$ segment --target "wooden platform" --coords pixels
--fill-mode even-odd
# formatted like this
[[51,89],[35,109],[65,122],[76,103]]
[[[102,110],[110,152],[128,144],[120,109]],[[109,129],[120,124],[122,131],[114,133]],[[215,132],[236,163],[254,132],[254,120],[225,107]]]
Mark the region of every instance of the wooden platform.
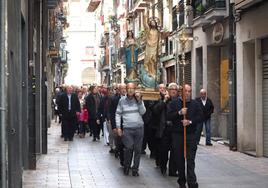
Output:
[[147,89],[139,91],[141,92],[142,98],[144,100],[153,100],[153,101],[161,99],[160,98],[160,96],[159,91],[152,90],[148,90]]

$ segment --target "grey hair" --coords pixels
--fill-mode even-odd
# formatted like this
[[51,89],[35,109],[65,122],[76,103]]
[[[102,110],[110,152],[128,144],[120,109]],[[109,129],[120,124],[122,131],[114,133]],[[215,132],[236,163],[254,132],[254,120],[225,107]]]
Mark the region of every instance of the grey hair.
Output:
[[173,82],[174,83],[170,83],[168,86],[168,90],[169,89],[172,87],[176,87],[177,91],[179,89],[177,84]]

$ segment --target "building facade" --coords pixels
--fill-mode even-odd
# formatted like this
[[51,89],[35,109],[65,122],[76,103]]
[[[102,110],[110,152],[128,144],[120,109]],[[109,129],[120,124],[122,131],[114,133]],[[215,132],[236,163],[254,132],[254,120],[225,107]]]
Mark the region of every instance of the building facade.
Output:
[[1,77],[0,92],[1,90],[1,115],[0,113],[1,125],[0,134],[1,140],[0,161],[1,159],[0,172],[0,187],[8,187],[13,188],[22,187],[22,179],[23,169],[35,169],[37,160],[39,155],[47,153],[47,129],[50,124],[51,116],[51,98],[54,82],[53,66],[49,51],[49,26],[50,22],[49,11],[54,9],[60,6],[61,1],[55,0],[45,0],[41,1],[25,0],[19,2],[14,0],[0,0],[1,23],[0,35],[1,53],[0,52],[1,59],[0,63]]
[[268,97],[267,90],[268,84],[267,79],[267,75],[268,33],[268,28],[265,20],[267,20],[268,16],[267,11],[268,5],[267,1],[256,1],[246,0],[248,1],[235,0],[236,26],[236,39],[237,73],[237,124],[238,150],[244,152],[254,155],[268,157],[268,124],[267,117],[268,113],[267,106],[267,101]]

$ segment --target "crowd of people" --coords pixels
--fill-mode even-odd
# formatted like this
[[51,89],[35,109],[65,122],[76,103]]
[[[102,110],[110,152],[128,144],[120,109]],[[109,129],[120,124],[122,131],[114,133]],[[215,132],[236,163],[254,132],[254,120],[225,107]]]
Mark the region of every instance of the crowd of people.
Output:
[[[53,102],[56,118],[58,115],[62,128],[62,136],[65,141],[72,141],[76,132],[80,138],[84,138],[87,132],[94,142],[100,140],[100,135],[104,136],[105,144],[109,145],[110,149],[109,152],[119,158],[120,163],[123,168],[123,174],[128,176],[131,171],[132,176],[139,176],[139,168],[141,155],[146,153],[149,150],[151,158],[155,160],[155,164],[163,175],[176,176],[178,184],[182,188],[186,187],[186,182],[189,188],[197,188],[198,186],[195,170],[195,159],[196,153],[203,127],[205,124],[206,140],[206,145],[211,146],[210,122],[214,107],[212,102],[208,97],[205,89],[200,89],[200,97],[191,100],[191,85],[185,84],[183,88],[175,83],[171,83],[167,86],[163,84],[158,85],[159,95],[159,100],[143,100],[140,89],[133,83],[123,84],[114,84],[110,87],[91,85],[88,90],[87,87],[75,88],[72,86],[68,86],[56,89],[55,95]],[[186,127],[186,157],[184,154],[184,127]],[[184,101],[181,93],[184,93]],[[185,175],[185,168],[188,170]]]

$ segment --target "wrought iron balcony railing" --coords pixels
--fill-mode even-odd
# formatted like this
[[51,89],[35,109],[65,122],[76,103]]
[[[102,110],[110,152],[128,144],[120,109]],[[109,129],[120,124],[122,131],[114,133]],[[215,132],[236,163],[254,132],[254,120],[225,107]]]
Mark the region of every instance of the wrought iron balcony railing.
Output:
[[206,0],[205,3],[201,0],[195,0],[193,4],[194,10],[194,17],[197,17],[202,15],[206,12],[212,9],[222,8],[226,8],[226,0]]

